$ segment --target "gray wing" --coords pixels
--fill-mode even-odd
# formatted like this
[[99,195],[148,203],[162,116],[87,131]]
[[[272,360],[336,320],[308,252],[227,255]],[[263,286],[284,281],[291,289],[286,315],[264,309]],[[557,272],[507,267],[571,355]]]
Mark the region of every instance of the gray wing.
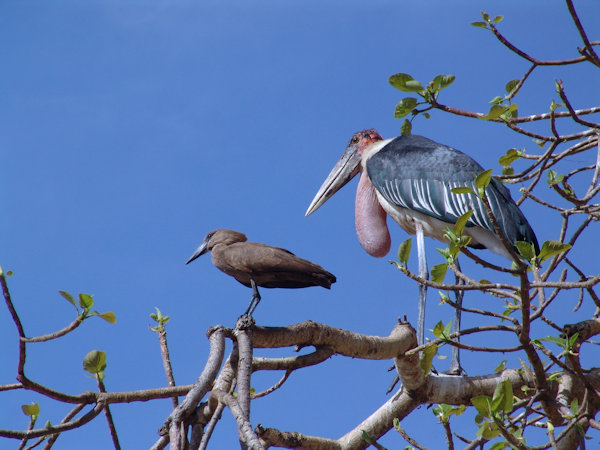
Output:
[[[391,204],[419,212],[451,224],[468,211],[473,209],[473,213],[466,226],[477,226],[495,232],[481,199],[472,194],[452,194],[451,189],[458,187],[469,187],[476,191],[474,181],[476,176],[484,170],[477,162],[462,152],[420,136],[411,135],[397,137],[367,160],[367,170],[369,179],[382,196]],[[511,197],[509,190],[494,178],[485,189],[492,211],[504,236],[512,243],[516,241],[526,241],[534,244],[537,252],[538,244],[535,235],[526,219]]]

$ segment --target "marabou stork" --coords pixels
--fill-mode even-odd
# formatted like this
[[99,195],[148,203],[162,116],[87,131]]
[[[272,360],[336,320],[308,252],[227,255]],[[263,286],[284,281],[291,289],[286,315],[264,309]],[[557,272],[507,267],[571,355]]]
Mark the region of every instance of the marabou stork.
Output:
[[[341,157],[328,176],[315,196],[306,213],[310,215],[351,179],[360,172],[355,205],[355,223],[359,242],[366,252],[375,257],[383,257],[389,252],[391,241],[385,218],[389,214],[407,233],[417,235],[417,242],[420,276],[426,278],[428,272],[424,253],[423,234],[445,242],[444,230],[451,227],[460,216],[473,209],[473,213],[462,233],[471,237],[469,246],[475,248],[485,248],[512,260],[510,253],[497,235],[481,200],[473,194],[453,194],[450,190],[456,187],[471,187],[476,192],[475,177],[485,170],[469,156],[457,150],[421,136],[409,135],[383,140],[375,129],[367,129],[354,134]],[[493,178],[486,189],[488,201],[501,231],[508,242],[525,241],[533,244],[539,250],[535,234],[524,216],[512,199],[507,188]],[[426,287],[420,286],[418,329],[418,340],[421,345],[424,339],[424,319]],[[450,372],[455,373],[461,371],[458,359],[458,348],[454,347]],[[460,330],[460,312],[457,308],[454,329]],[[457,297],[457,303],[462,303],[462,292]]]
[[226,229],[219,229],[209,232],[200,245],[186,262],[188,264],[208,251],[212,251],[211,258],[213,263],[218,269],[233,277],[242,284],[253,289],[253,293],[249,306],[245,313],[251,316],[261,299],[257,286],[268,288],[300,288],[314,286],[321,286],[329,289],[336,280],[335,276],[316,264],[296,256],[287,250],[255,242],[247,242],[247,237],[239,232]]

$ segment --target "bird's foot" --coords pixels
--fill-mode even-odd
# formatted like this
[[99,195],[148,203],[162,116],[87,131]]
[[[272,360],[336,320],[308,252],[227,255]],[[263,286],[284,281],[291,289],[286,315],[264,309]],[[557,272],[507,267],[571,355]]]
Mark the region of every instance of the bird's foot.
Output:
[[236,322],[235,329],[239,330],[243,330],[248,329],[254,327],[255,323],[255,322],[252,316],[246,313],[244,313],[238,318]]

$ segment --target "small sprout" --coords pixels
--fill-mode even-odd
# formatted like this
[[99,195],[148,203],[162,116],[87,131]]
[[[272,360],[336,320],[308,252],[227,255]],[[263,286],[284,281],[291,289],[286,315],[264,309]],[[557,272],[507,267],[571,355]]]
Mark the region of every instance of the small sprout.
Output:
[[491,174],[494,169],[489,169],[477,175],[475,179],[475,186],[477,187],[478,193],[480,198],[483,198],[485,194],[485,189],[491,181]]
[[101,380],[105,376],[104,372],[107,366],[106,361],[106,353],[102,351],[94,350],[87,354],[84,358],[83,363],[83,369],[88,372],[98,376]]
[[40,411],[39,404],[37,403],[33,403],[29,404],[26,404],[21,406],[22,411],[25,415],[30,417],[33,422],[35,422],[39,416]]
[[376,443],[376,439],[374,435],[369,435],[366,431],[362,430],[362,433],[361,438],[367,443],[372,445],[372,444]]
[[78,297],[80,307],[84,309],[85,311],[89,311],[94,304],[94,302],[92,296],[88,294],[82,293],[80,293]]
[[510,95],[515,88],[516,88],[520,81],[519,79],[514,79],[510,81],[505,85],[505,91]]
[[398,259],[401,264],[405,267],[407,265],[410,253],[412,243],[412,239],[410,238],[401,243],[398,250]]
[[564,175],[558,174],[558,176],[556,170],[552,169],[548,171],[547,176],[547,181],[550,186],[553,186],[558,184],[564,180]]
[[451,321],[449,321],[444,327],[444,325],[440,320],[435,326],[433,330],[432,331],[435,337],[439,339],[448,340],[449,340],[449,336],[451,333]]
[[433,344],[428,346],[422,351],[420,361],[420,366],[422,370],[424,375],[427,376],[431,370],[433,358],[437,354],[438,348],[437,344]]
[[446,274],[448,269],[448,264],[446,263],[442,263],[444,264],[439,264],[432,267],[431,272],[431,280],[436,283],[443,283]]
[[503,360],[494,370],[494,372],[500,372],[504,370],[506,366],[507,360]]
[[564,103],[558,104],[554,102],[554,100],[551,101],[550,110],[552,112],[554,112],[556,108],[560,107],[564,107],[565,105]]
[[479,21],[475,21],[477,22],[472,22],[471,25],[475,27],[482,28],[488,28],[488,24],[485,22]]
[[506,107],[504,112],[501,114],[500,118],[507,120],[512,119],[518,117],[518,105],[514,103]]
[[504,17],[504,16],[499,15],[499,16],[494,17],[493,21],[494,23],[498,23],[502,21]]
[[437,418],[439,419],[440,423],[448,423],[451,415],[454,414],[457,416],[461,415],[466,409],[466,405],[461,405],[457,407],[451,405],[443,404],[439,404],[432,409],[432,411]]
[[159,332],[163,330],[164,330],[164,324],[165,324],[170,321],[170,317],[162,314],[158,307],[155,307],[156,311],[156,313],[151,313],[150,316],[158,325],[154,327],[151,327],[151,330],[155,332]]

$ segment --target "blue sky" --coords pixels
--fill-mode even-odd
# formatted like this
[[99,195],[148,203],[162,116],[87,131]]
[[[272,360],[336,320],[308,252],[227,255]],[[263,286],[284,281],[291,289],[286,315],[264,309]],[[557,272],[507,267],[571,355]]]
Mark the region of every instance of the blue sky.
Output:
[[[37,381],[73,394],[96,388],[80,367],[84,355],[93,348],[108,352],[107,388],[117,392],[165,385],[156,336],[147,329],[155,305],[172,318],[167,330],[177,384],[191,384],[200,373],[207,354],[206,328],[219,323],[231,327],[247,305],[251,292],[213,267],[207,255],[185,267],[186,260],[209,230],[223,227],[245,232],[249,239],[283,247],[324,266],[339,278],[333,289],[263,290],[263,300],[254,316],[259,325],[287,325],[309,319],[367,334],[387,335],[400,315],[415,321],[417,287],[387,263],[406,236],[390,221],[392,252],[384,259],[371,258],[360,248],[353,228],[354,181],[307,219],[305,210],[354,131],[374,127],[386,138],[399,134],[400,122],[393,118],[394,105],[403,96],[386,82],[390,74],[405,72],[424,82],[443,72],[458,77],[439,101],[467,109],[486,112],[490,98],[503,94],[504,83],[523,74],[529,65],[508,52],[489,33],[471,26],[482,10],[505,17],[500,29],[515,43],[539,58],[557,59],[577,56],[578,37],[564,4],[557,2],[340,2],[133,2],[19,2],[0,4],[0,52],[4,64],[0,77],[0,176],[3,195],[0,248],[2,268],[15,271],[9,282],[16,306],[29,336],[58,330],[75,318],[73,309],[56,291],[93,293],[98,311],[115,311],[116,326],[94,318],[62,340],[28,346],[27,374]],[[279,392],[253,403],[252,423],[337,438],[352,428],[386,400],[389,361],[370,362],[334,357],[325,364],[296,372]],[[459,149],[498,172],[497,157],[513,146],[536,152],[534,143],[498,125],[433,112],[431,120],[417,119],[412,131]],[[598,105],[598,73],[587,66],[536,71],[517,102],[522,115],[548,111],[556,78],[563,79],[572,103],[581,108]],[[112,407],[123,448],[148,448],[169,411],[170,401]],[[39,424],[59,421],[68,409],[28,392],[2,393],[0,428],[27,428],[19,405],[39,400],[42,410]],[[0,314],[0,383],[14,382],[18,336],[7,312]],[[110,447],[110,438],[103,417],[84,428],[61,436],[56,448],[75,448],[84,438],[89,449]],[[444,445],[443,430],[429,432],[436,419],[424,407],[405,422],[407,431],[426,446]],[[528,202],[522,207],[541,241],[558,238],[558,218]],[[576,6],[593,39],[597,39],[600,3],[585,0]],[[214,449],[237,446],[234,424],[228,412],[214,435]],[[473,375],[491,372],[500,359],[464,356],[466,370]],[[431,290],[426,329],[451,316],[450,310],[437,304],[437,293]],[[278,374],[258,374],[252,384],[260,390],[279,378]],[[393,449],[405,444],[391,432],[381,441]],[[550,312],[559,318],[573,307],[575,299]],[[570,321],[589,317],[593,310],[588,303]],[[465,303],[492,302],[488,297],[465,296]],[[590,252],[576,252],[583,266],[591,262]],[[430,258],[436,262],[436,243],[428,240]],[[587,164],[591,155],[585,154],[569,165]],[[475,431],[466,420],[461,431],[472,437]],[[587,249],[599,244],[590,232]],[[290,355],[288,349],[259,354]],[[465,326],[479,323],[467,316]]]

